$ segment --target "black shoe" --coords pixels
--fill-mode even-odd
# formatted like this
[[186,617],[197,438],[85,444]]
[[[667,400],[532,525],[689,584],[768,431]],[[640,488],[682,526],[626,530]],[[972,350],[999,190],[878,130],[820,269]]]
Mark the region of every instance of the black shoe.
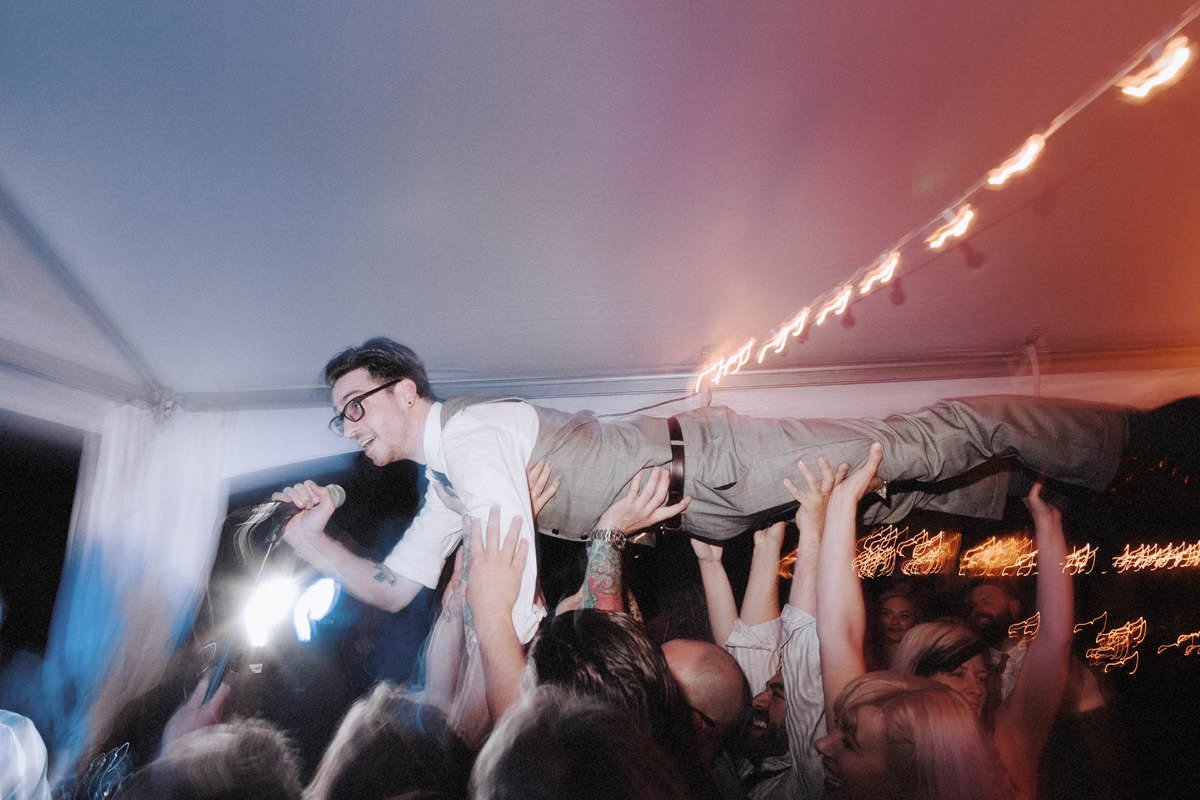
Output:
[[1155,464],[1193,474],[1200,474],[1200,396],[1186,397],[1145,412],[1131,412],[1129,420],[1129,439],[1124,454],[1125,458],[1133,458],[1145,464]]

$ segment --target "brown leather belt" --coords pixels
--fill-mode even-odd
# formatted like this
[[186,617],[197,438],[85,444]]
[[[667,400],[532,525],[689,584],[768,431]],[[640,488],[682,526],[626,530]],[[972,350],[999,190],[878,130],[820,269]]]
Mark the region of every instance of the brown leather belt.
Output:
[[[667,505],[673,505],[679,503],[683,497],[685,470],[685,454],[684,441],[680,425],[676,417],[667,417],[667,422],[671,451],[671,460],[669,468],[669,483]],[[681,513],[663,522],[662,527],[664,531],[677,531],[682,529]]]

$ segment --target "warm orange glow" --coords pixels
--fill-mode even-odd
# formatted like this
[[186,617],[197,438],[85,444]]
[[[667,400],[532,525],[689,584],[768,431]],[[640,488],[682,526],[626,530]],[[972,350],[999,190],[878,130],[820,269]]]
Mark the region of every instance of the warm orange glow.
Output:
[[880,577],[892,574],[894,570],[897,552],[897,542],[902,532],[893,526],[888,525],[858,540],[854,567],[860,578]]
[[961,541],[961,534],[941,531],[931,536],[928,531],[923,530],[914,536],[898,544],[897,549],[901,554],[911,546],[911,554],[908,560],[902,564],[901,572],[906,575],[925,575],[942,574],[949,570],[959,552]]
[[1137,99],[1144,99],[1154,90],[1170,84],[1176,80],[1192,57],[1192,49],[1186,36],[1176,36],[1167,43],[1161,55],[1147,68],[1137,73],[1126,77],[1116,83],[1124,95]]
[[758,352],[757,363],[761,364],[767,352],[772,350],[776,354],[781,353],[785,347],[789,338],[798,336],[803,333],[809,317],[810,310],[807,306],[777,331],[774,335]]
[[1090,544],[1084,544],[1067,554],[1062,569],[1063,574],[1074,576],[1091,574],[1094,568],[1098,552],[1098,548]]
[[1131,550],[1128,543],[1120,555],[1114,557],[1112,563],[1114,569],[1119,573],[1130,572],[1192,568],[1200,567],[1200,540],[1199,542],[1160,545],[1152,544],[1143,544]]
[[961,557],[959,565],[959,575],[976,577],[991,576],[1026,576],[1032,574],[1036,566],[1037,551],[1034,547],[1032,539],[1022,536],[1010,536],[1006,537],[991,537],[979,545],[966,551]]
[[816,325],[822,325],[830,314],[841,315],[846,311],[850,299],[852,295],[852,287],[846,286],[841,289],[836,297],[825,304],[817,315]]
[[1026,619],[1012,625],[1008,629],[1008,636],[1011,638],[1018,638],[1027,637],[1031,639],[1036,638],[1040,627],[1040,612],[1037,612]]
[[892,251],[879,263],[871,268],[861,283],[859,291],[860,295],[866,295],[877,286],[883,286],[890,282],[900,261],[900,252]]
[[960,238],[965,235],[976,215],[974,209],[969,205],[963,205],[946,224],[936,230],[931,236],[926,239],[926,244],[932,249],[936,250],[940,249],[952,238]]
[[1012,176],[1027,171],[1041,153],[1045,145],[1045,138],[1040,134],[1036,134],[1029,137],[1018,152],[1005,161],[998,167],[988,172],[987,185],[994,187],[1003,186]]
[[755,340],[751,338],[735,353],[727,357],[713,362],[698,375],[693,391],[698,392],[705,378],[709,377],[713,385],[717,385],[724,376],[737,373],[749,361]]
[[1185,657],[1200,652],[1200,631],[1180,634],[1174,643],[1159,646],[1156,651],[1159,655],[1172,648],[1181,648]]
[[1103,619],[1101,630],[1096,636],[1096,647],[1085,650],[1085,657],[1089,665],[1102,668],[1105,673],[1118,668],[1128,668],[1130,676],[1136,673],[1140,659],[1137,648],[1145,639],[1147,625],[1144,617],[1139,617],[1111,630],[1107,630],[1107,611],[1089,622],[1075,626],[1075,633]]

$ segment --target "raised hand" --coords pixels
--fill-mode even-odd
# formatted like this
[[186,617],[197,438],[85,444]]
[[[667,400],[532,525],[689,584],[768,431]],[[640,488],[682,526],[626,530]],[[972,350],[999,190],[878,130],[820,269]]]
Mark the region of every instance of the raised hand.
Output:
[[639,472],[632,480],[626,494],[616,500],[602,515],[596,526],[601,529],[621,531],[631,533],[653,526],[684,511],[690,503],[691,497],[685,497],[678,503],[665,506],[669,490],[669,472],[661,466]]
[[850,467],[845,463],[840,464],[835,473],[828,461],[823,456],[818,458],[819,480],[803,461],[797,461],[797,467],[803,479],[803,486],[798,486],[788,478],[784,479],[785,488],[799,503],[795,519],[797,527],[802,529],[807,525],[819,533],[824,523],[824,519],[829,500],[835,486],[845,481]]
[[868,493],[877,489],[883,485],[883,481],[878,477],[877,472],[883,458],[883,449],[881,443],[873,442],[870,447],[865,461],[857,468],[848,474],[841,481],[835,480],[835,486],[830,497],[851,500],[856,504]]
[[175,742],[193,732],[217,724],[222,721],[223,707],[231,692],[230,686],[223,683],[219,686],[209,702],[205,704],[203,700],[209,684],[210,676],[204,676],[199,682],[187,700],[176,709],[164,727],[161,739],[160,752],[165,751]]
[[690,539],[692,548],[699,562],[714,562],[719,565],[721,564],[723,552],[723,546],[710,543],[694,538]]
[[502,541],[499,530],[500,507],[494,505],[490,510],[485,533],[477,519],[472,518],[468,527],[470,555],[469,573],[466,589],[466,600],[477,624],[493,612],[503,611],[504,617],[509,617],[518,597],[529,547],[528,542],[520,536],[522,521],[519,517],[514,517]]
[[540,460],[528,469],[527,475],[533,515],[535,519],[546,505],[554,496],[561,484],[561,477],[553,476],[551,470],[544,460]]

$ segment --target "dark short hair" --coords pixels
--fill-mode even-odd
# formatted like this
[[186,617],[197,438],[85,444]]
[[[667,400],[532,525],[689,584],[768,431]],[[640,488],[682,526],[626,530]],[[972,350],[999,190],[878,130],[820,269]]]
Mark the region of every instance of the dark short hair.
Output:
[[358,347],[350,347],[330,359],[324,369],[326,385],[331,386],[340,378],[350,372],[360,368],[366,369],[371,376],[382,381],[401,379],[413,380],[419,397],[433,399],[434,395],[423,363],[417,354],[410,348],[386,337],[376,337],[368,340]]
[[650,640],[642,625],[627,614],[607,612],[594,609],[581,609],[556,616],[548,622],[531,648],[529,656],[535,670],[538,683],[557,685],[624,710],[651,736],[661,741],[672,733],[676,714],[682,711],[682,697],[660,648]]

